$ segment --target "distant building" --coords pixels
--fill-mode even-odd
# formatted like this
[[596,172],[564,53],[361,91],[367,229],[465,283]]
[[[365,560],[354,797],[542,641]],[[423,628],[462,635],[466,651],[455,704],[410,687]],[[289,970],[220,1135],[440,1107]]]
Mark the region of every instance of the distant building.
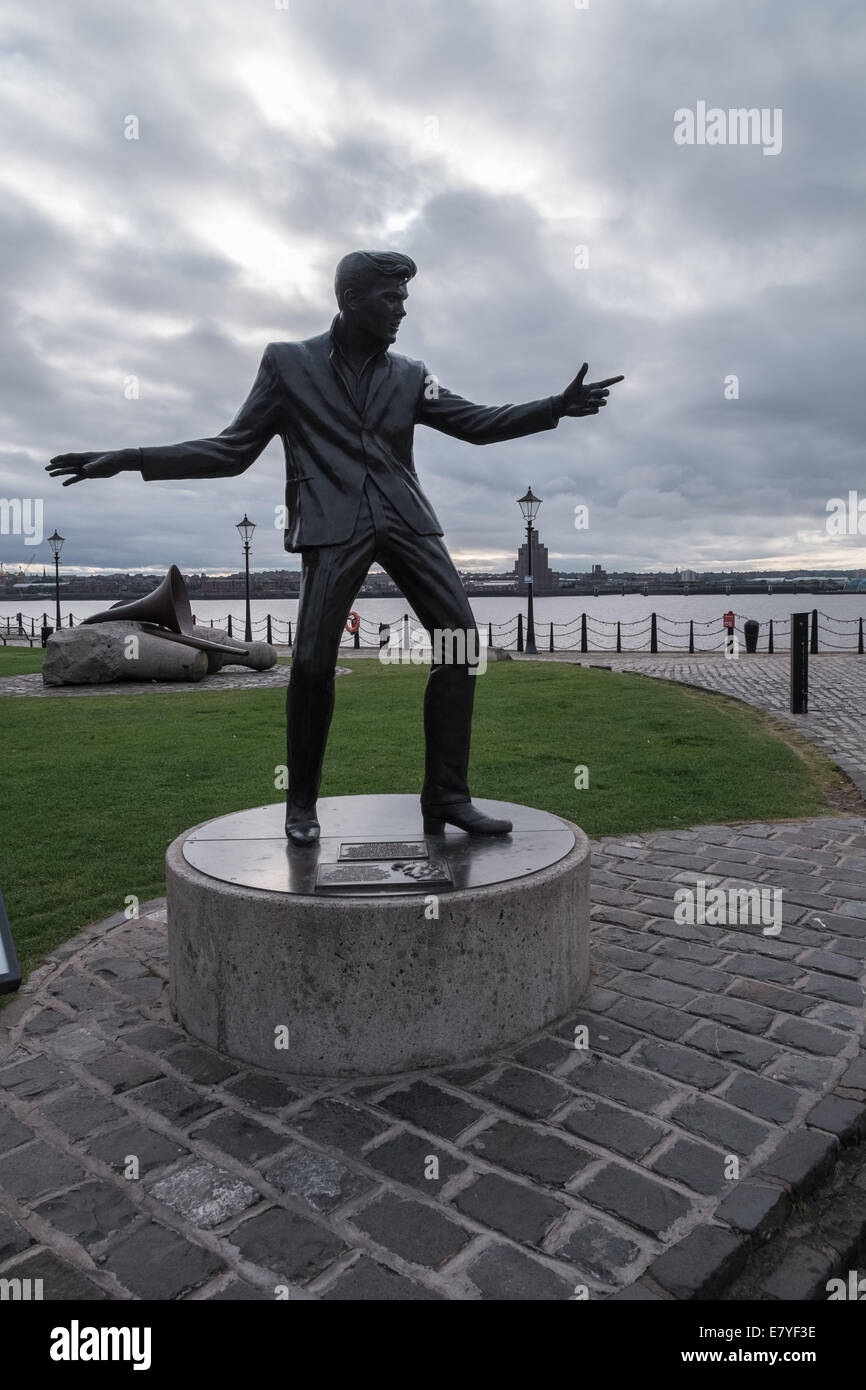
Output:
[[679,575],[680,580],[684,583],[691,583],[696,581],[698,577],[697,573],[690,569],[682,570]]
[[[558,578],[550,569],[548,559],[548,548],[539,542],[537,531],[533,528],[531,535],[533,545],[532,556],[533,590],[536,597],[554,593],[558,586]],[[526,580],[528,572],[528,548],[526,543],[520,546],[514,571],[514,581],[520,594],[525,593],[527,588]]]

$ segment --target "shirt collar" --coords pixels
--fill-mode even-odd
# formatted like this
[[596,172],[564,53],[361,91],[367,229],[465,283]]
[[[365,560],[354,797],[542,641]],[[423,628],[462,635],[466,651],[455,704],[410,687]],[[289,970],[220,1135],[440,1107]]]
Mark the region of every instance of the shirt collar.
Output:
[[[349,362],[345,352],[341,315],[338,313],[333,320],[329,331],[331,346],[330,356],[333,357],[336,351],[342,359],[349,367]],[[361,369],[361,374],[374,361],[387,356],[387,348],[383,346],[372,353],[364,362]]]

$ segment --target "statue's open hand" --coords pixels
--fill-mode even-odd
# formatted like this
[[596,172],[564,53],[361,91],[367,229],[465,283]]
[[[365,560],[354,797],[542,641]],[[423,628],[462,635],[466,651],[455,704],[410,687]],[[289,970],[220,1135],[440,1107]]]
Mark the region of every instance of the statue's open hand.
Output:
[[569,416],[583,416],[597,414],[600,408],[606,405],[610,387],[624,379],[623,375],[592,383],[585,383],[585,377],[588,370],[588,364],[584,363],[576,377],[561,395],[562,413]]
[[52,477],[68,476],[64,478],[63,487],[88,479],[110,477],[122,471],[121,465],[113,452],[93,452],[69,453],[53,457],[46,469]]

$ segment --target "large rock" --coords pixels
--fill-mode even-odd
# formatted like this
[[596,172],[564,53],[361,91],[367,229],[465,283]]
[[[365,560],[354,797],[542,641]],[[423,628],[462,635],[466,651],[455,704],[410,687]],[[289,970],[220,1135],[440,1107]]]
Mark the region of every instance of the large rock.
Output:
[[111,683],[125,681],[200,681],[208,672],[207,656],[203,651],[144,632],[141,624],[123,620],[56,630],[47,642],[43,671],[43,683],[52,686]]
[[277,652],[272,645],[264,641],[240,642],[225,630],[198,624],[193,627],[193,631],[196,636],[209,640],[219,642],[238,649],[238,655],[213,652],[207,653],[209,675],[228,665],[241,665],[257,671],[263,671],[271,668],[277,663]]

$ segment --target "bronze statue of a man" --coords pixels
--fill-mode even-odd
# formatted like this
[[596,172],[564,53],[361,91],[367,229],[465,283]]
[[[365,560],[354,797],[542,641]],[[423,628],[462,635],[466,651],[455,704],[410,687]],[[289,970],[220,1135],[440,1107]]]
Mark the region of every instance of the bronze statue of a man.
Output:
[[418,268],[406,254],[357,251],[343,257],[336,270],[335,290],[339,311],[327,332],[304,341],[268,344],[249,396],[232,423],[216,437],[168,446],[58,455],[47,466],[52,476],[65,476],[64,485],[135,469],[147,480],[233,476],[251,466],[276,434],[282,438],[286,463],[285,549],[302,555],[302,581],[287,705],[287,835],[296,845],[312,845],[319,837],[316,806],[326,741],[334,703],[334,672],[345,619],[371,565],[377,561],[390,574],[428,632],[463,633],[462,660],[449,660],[435,649],[424,700],[426,767],[421,800],[425,833],[441,833],[447,823],[475,835],[507,834],[512,824],[486,816],[472,805],[467,781],[474,682],[466,656],[479,648],[472,610],[442,539],[442,529],[420,486],[413,459],[413,429],[418,422],[474,444],[494,443],[556,427],[561,416],[596,415],[619,377],[585,385],[586,363],[562,394],[519,405],[484,407],[445,390],[422,362],[389,352],[406,312],[407,284]]

